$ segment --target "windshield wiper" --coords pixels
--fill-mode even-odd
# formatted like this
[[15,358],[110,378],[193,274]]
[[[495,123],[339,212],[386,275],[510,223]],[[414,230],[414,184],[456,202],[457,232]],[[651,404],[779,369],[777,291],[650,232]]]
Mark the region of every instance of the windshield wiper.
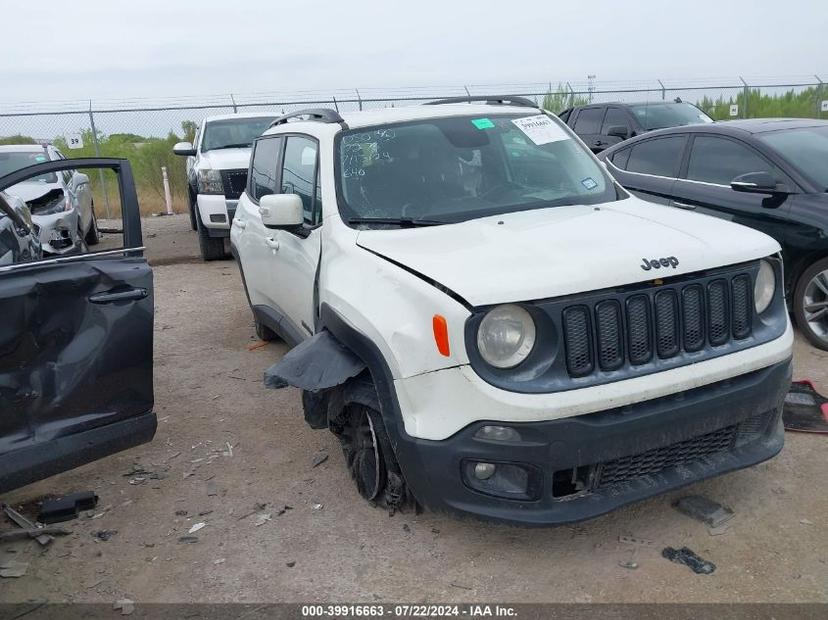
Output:
[[396,225],[402,228],[442,225],[450,223],[442,220],[422,219],[416,219],[404,217],[400,218],[372,217],[352,217],[348,219],[348,224],[381,224]]
[[238,143],[236,144],[228,144],[210,148],[209,150],[215,150],[231,148],[247,148],[251,147],[251,143]]

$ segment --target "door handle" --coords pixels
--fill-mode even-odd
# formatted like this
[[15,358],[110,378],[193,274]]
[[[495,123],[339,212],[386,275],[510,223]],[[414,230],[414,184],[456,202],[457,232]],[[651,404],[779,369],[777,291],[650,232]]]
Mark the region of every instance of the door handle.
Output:
[[682,209],[687,210],[694,210],[697,208],[696,205],[693,205],[681,202],[676,201],[672,201],[672,206]]
[[280,245],[278,240],[277,240],[273,237],[269,237],[265,239],[265,242],[267,246],[275,251],[279,250]]
[[92,295],[88,298],[91,303],[99,304],[112,303],[124,301],[132,301],[144,299],[148,296],[148,290],[140,288],[132,288],[127,290],[112,292],[99,293]]
[[246,222],[243,220],[238,218],[234,218],[233,220],[233,224],[242,229],[246,228]]

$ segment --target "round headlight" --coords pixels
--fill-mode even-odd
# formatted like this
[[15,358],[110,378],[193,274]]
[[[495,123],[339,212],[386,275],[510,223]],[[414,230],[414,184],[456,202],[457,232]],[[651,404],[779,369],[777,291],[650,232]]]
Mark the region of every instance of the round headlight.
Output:
[[496,307],[485,316],[478,329],[477,340],[478,349],[482,358],[489,364],[497,368],[510,368],[516,366],[526,359],[532,350],[536,339],[536,331],[534,322],[530,314],[520,306],[508,304]]
[[766,310],[772,301],[775,292],[776,284],[775,273],[773,267],[769,261],[763,259],[760,263],[760,267],[756,279],[754,287],[754,299],[756,312],[760,314]]

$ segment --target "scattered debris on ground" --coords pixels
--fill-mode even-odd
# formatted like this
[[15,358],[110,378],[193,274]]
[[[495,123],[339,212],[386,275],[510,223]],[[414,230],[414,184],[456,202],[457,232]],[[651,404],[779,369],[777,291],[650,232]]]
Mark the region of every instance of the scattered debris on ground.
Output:
[[63,522],[77,518],[81,511],[85,511],[94,510],[98,503],[99,499],[97,495],[91,491],[84,491],[70,494],[62,497],[45,499],[42,503],[38,517],[38,521],[45,524],[49,524]]
[[0,578],[17,578],[26,575],[28,568],[28,564],[29,563],[15,560],[6,560],[0,563]]
[[192,525],[188,532],[190,534],[197,532],[206,526],[206,523],[202,522],[200,522]]
[[636,546],[643,547],[652,548],[656,547],[656,543],[652,540],[636,537],[631,536],[621,535],[618,539],[620,543]]
[[7,542],[29,538],[36,538],[43,535],[58,536],[72,535],[72,531],[59,527],[45,527],[43,528],[25,528],[17,530],[13,530],[0,532],[0,542]]
[[320,452],[313,457],[312,464],[312,469],[317,467],[328,460],[329,456],[326,452]]
[[122,615],[129,615],[133,613],[134,609],[134,602],[130,599],[126,598],[115,601],[113,605],[113,610],[120,610]]
[[[29,530],[33,530],[38,529],[36,524],[6,504],[0,504],[3,510],[9,519],[21,528]],[[41,534],[36,535],[35,539],[40,545],[45,547],[51,543],[54,539],[49,534]]]
[[99,531],[93,532],[93,536],[97,539],[102,541],[106,541],[110,540],[110,539],[119,532],[116,530],[97,530]]
[[638,568],[638,563],[634,561],[630,560],[626,560],[624,561],[620,561],[618,562],[619,566],[620,566],[626,569],[630,569],[633,570]]
[[733,511],[712,500],[700,495],[693,495],[681,498],[673,504],[676,509],[685,514],[713,528],[717,528],[732,519],[734,515]]
[[666,547],[662,552],[662,556],[674,563],[686,565],[697,574],[712,574],[716,569],[716,565],[711,562],[704,560],[694,552],[685,546],[678,550],[671,547]]

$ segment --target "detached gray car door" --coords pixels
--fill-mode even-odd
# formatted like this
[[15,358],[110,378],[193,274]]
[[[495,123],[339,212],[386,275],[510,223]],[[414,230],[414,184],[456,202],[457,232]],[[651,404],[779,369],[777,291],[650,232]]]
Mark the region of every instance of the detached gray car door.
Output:
[[46,173],[102,168],[110,178],[117,178],[119,189],[116,196],[123,228],[122,242],[98,245],[95,252],[18,262],[0,268],[0,493],[151,440],[157,427],[153,407],[152,363],[154,306],[152,272],[143,255],[140,215],[131,169],[126,159],[74,159],[49,162],[29,167],[0,178],[0,189],[13,194],[15,184]]

